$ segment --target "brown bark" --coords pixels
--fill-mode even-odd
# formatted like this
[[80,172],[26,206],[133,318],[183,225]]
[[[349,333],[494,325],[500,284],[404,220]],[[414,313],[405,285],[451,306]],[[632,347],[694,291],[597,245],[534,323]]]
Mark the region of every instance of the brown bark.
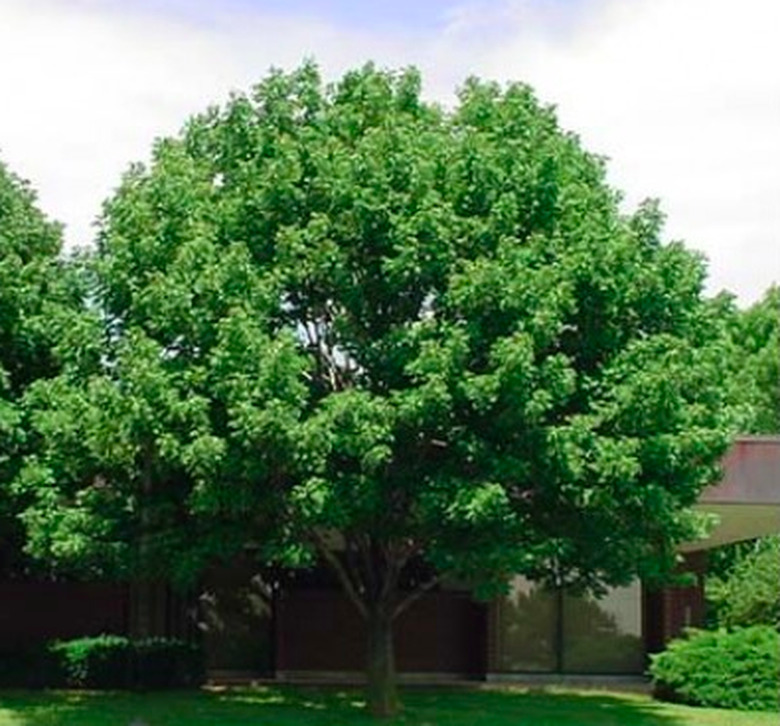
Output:
[[325,538],[315,532],[312,539],[323,560],[333,569],[346,594],[367,624],[367,659],[366,666],[368,711],[377,718],[389,718],[397,714],[400,707],[393,637],[393,623],[396,618],[439,582],[435,577],[404,596],[399,598],[398,585],[401,572],[413,553],[413,549],[406,546],[398,548],[378,542],[367,536],[347,541],[343,557],[329,547]]
[[160,634],[154,632],[156,616],[155,602],[158,589],[145,573],[149,565],[150,514],[149,503],[154,487],[153,471],[154,461],[153,445],[147,441],[143,446],[143,457],[141,465],[140,535],[137,540],[138,556],[143,572],[131,586],[130,595],[129,630],[135,638],[145,638]]
[[371,610],[367,619],[368,640],[367,689],[368,706],[371,714],[378,718],[388,718],[397,714],[400,706],[393,642],[393,618],[386,608],[379,606]]

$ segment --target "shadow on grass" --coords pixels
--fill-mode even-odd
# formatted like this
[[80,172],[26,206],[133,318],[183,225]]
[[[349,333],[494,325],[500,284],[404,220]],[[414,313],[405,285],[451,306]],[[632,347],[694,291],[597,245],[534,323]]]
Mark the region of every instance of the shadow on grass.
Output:
[[[152,726],[254,726],[267,724],[278,726],[343,726],[375,723],[365,712],[363,698],[359,690],[332,688],[261,687],[219,691],[150,693],[0,692],[0,726]],[[509,690],[451,689],[408,690],[403,693],[404,709],[401,715],[388,723],[416,726],[623,726],[685,726],[691,722],[676,717],[647,698],[593,692],[581,693]]]

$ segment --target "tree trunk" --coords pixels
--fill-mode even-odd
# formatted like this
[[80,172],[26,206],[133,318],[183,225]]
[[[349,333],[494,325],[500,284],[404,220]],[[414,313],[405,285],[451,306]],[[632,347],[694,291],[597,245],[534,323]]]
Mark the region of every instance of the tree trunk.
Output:
[[393,619],[391,614],[386,612],[386,608],[379,606],[370,610],[367,619],[368,636],[367,691],[369,710],[374,717],[387,718],[397,714],[400,704],[398,693],[393,642]]

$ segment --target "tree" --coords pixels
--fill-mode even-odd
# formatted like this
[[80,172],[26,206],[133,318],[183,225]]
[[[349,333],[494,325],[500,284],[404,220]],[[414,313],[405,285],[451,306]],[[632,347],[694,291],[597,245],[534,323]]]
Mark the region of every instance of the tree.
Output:
[[755,625],[771,625],[780,631],[780,536],[770,536],[731,546],[730,551],[733,562],[723,574],[709,576],[706,585],[709,604],[714,610],[714,619],[718,625],[729,627],[745,627]]
[[53,365],[47,338],[42,328],[41,314],[47,285],[52,281],[51,269],[60,248],[60,232],[57,226],[47,221],[35,205],[35,198],[29,187],[0,163],[0,437],[0,480],[8,482],[12,453],[18,444],[19,416],[15,403],[28,384],[38,377],[53,373]]
[[[730,373],[732,395],[744,408],[741,431],[754,434],[780,434],[780,288],[775,285],[768,289],[762,299],[746,310],[740,310],[729,297],[719,301],[722,307],[721,317],[726,323],[726,335],[729,342],[727,362]],[[715,623],[731,627],[765,624],[780,628],[780,536],[771,536],[722,546],[711,551],[708,560],[707,595],[711,618]]]
[[58,224],[49,221],[37,207],[34,193],[29,186],[0,163],[0,543],[0,573],[7,576],[20,568],[21,536],[15,516],[15,499],[11,496],[10,485],[18,472],[22,456],[31,449],[20,401],[26,390],[34,380],[55,375],[59,369],[56,347],[65,311],[79,299],[59,257],[61,246],[61,230]]
[[731,315],[730,334],[732,345],[730,360],[733,377],[742,401],[749,404],[751,409],[744,433],[767,434],[780,434],[780,287],[773,285],[766,292],[763,298],[746,310],[734,310]]
[[[467,81],[452,112],[422,102],[417,72],[385,73],[368,66],[325,88],[310,63],[292,74],[274,73],[250,92],[190,120],[180,136],[156,143],[150,167],[133,166],[104,210],[95,263],[94,297],[104,309],[104,348],[98,360],[36,387],[27,401],[45,449],[21,472],[19,488],[36,498],[25,514],[32,552],[56,559],[141,558],[196,572],[208,558],[251,543],[266,560],[299,565],[318,557],[331,568],[368,627],[368,695],[371,712],[385,717],[397,709],[392,633],[393,620],[445,576],[466,580],[483,596],[501,590],[513,573],[591,590],[670,570],[676,542],[692,536],[695,521],[687,509],[716,474],[716,461],[726,446],[731,420],[722,392],[721,345],[711,308],[702,301],[703,262],[679,244],[661,244],[662,216],[652,202],[623,218],[600,159],[582,150],[526,86]],[[143,533],[141,548],[123,545]]]

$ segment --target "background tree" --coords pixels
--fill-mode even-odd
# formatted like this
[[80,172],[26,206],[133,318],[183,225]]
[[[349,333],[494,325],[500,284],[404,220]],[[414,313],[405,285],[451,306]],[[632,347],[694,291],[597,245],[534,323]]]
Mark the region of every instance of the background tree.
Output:
[[769,288],[761,299],[747,309],[740,309],[731,295],[723,294],[714,301],[718,311],[717,315],[725,326],[724,334],[729,343],[725,362],[730,372],[730,385],[733,397],[743,408],[741,432],[756,434],[780,434],[780,289],[776,284]]
[[751,402],[754,414],[746,432],[760,434],[780,434],[780,287],[776,285],[769,288],[761,300],[745,311],[738,314],[732,330],[732,338],[735,345],[734,367],[737,379],[750,384],[750,393],[745,395]]
[[373,713],[386,716],[397,709],[392,634],[393,619],[445,576],[467,581],[482,595],[500,590],[513,573],[592,590],[669,570],[677,541],[693,536],[694,520],[686,509],[716,474],[715,463],[727,444],[730,421],[723,399],[722,351],[711,307],[702,303],[702,261],[679,244],[661,244],[661,214],[649,202],[628,219],[618,213],[618,196],[604,181],[604,164],[558,128],[553,112],[539,105],[528,87],[467,81],[452,112],[422,102],[417,72],[385,73],[368,66],[325,88],[313,65],[289,74],[273,73],[252,91],[189,121],[181,136],[156,143],[150,167],[134,166],[105,208],[95,264],[95,296],[105,312],[104,347],[98,359],[87,355],[60,378],[37,386],[28,399],[37,432],[48,448],[21,472],[19,488],[37,499],[25,513],[33,553],[87,561],[97,551],[124,560],[134,550],[121,544],[142,530],[145,554],[194,573],[209,558],[250,542],[266,560],[299,565],[316,557],[331,567],[368,627],[368,699]]
[[721,574],[710,574],[706,582],[708,603],[712,611],[710,615],[715,624],[731,628],[755,625],[771,625],[780,631],[780,536],[770,536],[743,543],[731,548],[730,566]]
[[29,385],[38,379],[55,375],[59,369],[56,346],[63,330],[64,314],[70,304],[78,302],[78,290],[59,257],[61,246],[61,230],[59,225],[48,220],[37,207],[34,193],[27,184],[12,173],[0,161],[0,574],[8,577],[18,573],[28,564],[20,558],[22,541],[19,525],[14,516],[16,501],[11,495],[11,483],[18,472],[22,456],[31,449],[20,401]]
[[[780,289],[776,285],[769,288],[762,299],[746,310],[739,310],[731,299],[720,300],[723,306],[722,319],[727,323],[728,353],[732,395],[743,409],[741,431],[745,433],[780,435]],[[729,627],[765,624],[780,628],[780,536],[772,536],[716,548],[709,553],[707,584],[708,616],[712,623]]]

